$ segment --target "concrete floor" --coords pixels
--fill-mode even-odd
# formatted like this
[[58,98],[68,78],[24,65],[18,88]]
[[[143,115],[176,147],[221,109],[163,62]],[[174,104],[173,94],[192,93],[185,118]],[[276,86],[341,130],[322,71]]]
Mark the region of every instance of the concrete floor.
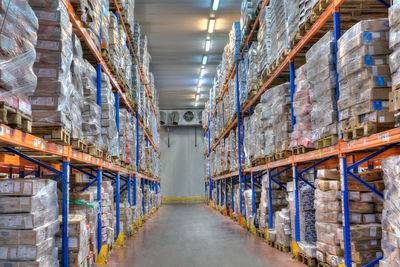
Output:
[[289,254],[280,252],[267,246],[265,242],[260,238],[250,234],[236,223],[232,222],[228,217],[224,217],[204,204],[194,204],[190,205],[163,205],[160,209],[144,226],[136,235],[125,241],[125,247],[113,250],[107,266],[130,267],[204,267],[209,266],[228,267],[242,266],[257,267],[306,266],[290,258]]

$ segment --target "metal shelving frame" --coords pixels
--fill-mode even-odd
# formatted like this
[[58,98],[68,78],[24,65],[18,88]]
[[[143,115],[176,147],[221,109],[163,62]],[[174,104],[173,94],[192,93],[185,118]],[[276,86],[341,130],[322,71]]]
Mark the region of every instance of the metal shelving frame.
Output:
[[[124,167],[73,149],[69,146],[61,145],[5,125],[0,123],[0,140],[3,152],[0,156],[0,169],[4,172],[9,172],[12,179],[14,169],[19,170],[19,179],[35,173],[35,177],[40,177],[40,173],[45,170],[58,175],[56,181],[62,183],[62,266],[69,266],[68,257],[68,219],[69,177],[72,170],[85,174],[93,181],[80,191],[85,191],[91,186],[97,186],[97,200],[99,205],[98,214],[97,237],[97,247],[99,256],[102,250],[107,249],[102,246],[101,219],[101,186],[103,178],[111,179],[116,186],[115,194],[116,204],[116,238],[120,237],[120,230],[119,201],[121,193],[128,190],[128,202],[132,206],[132,198],[130,188],[133,187],[133,205],[136,205],[136,179],[140,178],[143,184],[145,181],[151,185],[150,190],[159,193],[160,181],[158,177],[146,175],[139,172],[140,145],[139,140],[139,127],[143,127],[147,143],[148,141],[159,156],[158,146],[154,142],[148,129],[144,125],[138,112],[132,106],[102,57],[100,52],[77,16],[69,0],[61,0],[67,8],[72,24],[88,47],[97,61],[97,104],[101,107],[101,75],[102,71],[108,76],[115,91],[116,105],[116,117],[117,127],[119,133],[119,100],[137,118],[136,123],[136,170]],[[142,82],[146,83],[146,96],[151,98],[147,83],[144,79],[139,64],[138,66]],[[127,45],[134,57],[134,48],[127,37]],[[117,17],[120,10],[117,0],[112,0],[117,12]],[[128,35],[122,16],[119,16],[119,20]],[[153,101],[150,101],[153,114],[157,117]],[[119,184],[121,180],[125,181],[124,185]]]
[[[208,114],[209,119],[205,131],[209,140],[209,149],[205,156],[210,158],[210,154],[216,147],[229,133],[234,127],[238,126],[238,136],[237,140],[239,150],[238,154],[239,170],[234,172],[214,177],[211,174],[211,165],[209,165],[209,177],[205,184],[209,188],[210,205],[214,206],[212,195],[213,183],[225,180],[225,184],[230,178],[231,188],[231,206],[230,215],[233,219],[234,203],[233,199],[234,193],[233,188],[234,182],[239,176],[239,197],[242,201],[242,184],[246,187],[246,177],[250,176],[251,181],[253,212],[254,212],[254,189],[255,175],[261,177],[268,174],[269,227],[266,231],[266,237],[269,229],[273,229],[273,221],[271,184],[276,182],[283,190],[287,189],[274,178],[283,172],[292,169],[295,186],[295,205],[296,209],[295,220],[295,234],[292,241],[293,254],[297,256],[299,251],[297,243],[300,239],[300,222],[298,188],[299,180],[314,188],[313,184],[302,178],[302,174],[309,170],[318,168],[328,164],[333,164],[340,169],[342,187],[341,192],[344,217],[343,227],[344,237],[345,266],[352,266],[350,226],[349,213],[348,182],[349,176],[363,185],[378,196],[383,198],[382,194],[357,176],[353,170],[361,166],[369,168],[373,168],[372,162],[390,156],[400,154],[400,127],[385,131],[366,137],[345,142],[341,138],[338,144],[320,149],[278,160],[261,165],[242,169],[241,150],[241,124],[242,118],[257,102],[261,96],[272,84],[283,71],[289,67],[290,90],[292,99],[295,91],[294,58],[300,52],[325,24],[333,16],[333,25],[335,49],[337,53],[337,43],[341,35],[340,7],[348,0],[332,0],[322,13],[301,39],[290,51],[288,55],[279,65],[272,74],[245,106],[241,112],[238,98],[237,100],[237,115],[233,122],[219,136],[216,142],[211,143],[210,136],[210,126],[217,113],[217,105],[222,98],[227,89],[227,81],[232,78],[238,68],[237,59],[228,77],[220,95],[216,101],[215,109]],[[259,24],[259,13],[253,27],[247,38],[242,51],[242,56]],[[242,203],[240,201],[239,224],[242,224]],[[376,0],[387,8],[391,6],[383,0]],[[382,258],[378,258],[365,266],[372,266]],[[336,70],[336,90],[339,90],[338,75]],[[268,5],[269,0],[263,2],[262,9]],[[235,93],[239,96],[239,89],[237,84]],[[295,123],[295,119],[292,114],[292,128]]]

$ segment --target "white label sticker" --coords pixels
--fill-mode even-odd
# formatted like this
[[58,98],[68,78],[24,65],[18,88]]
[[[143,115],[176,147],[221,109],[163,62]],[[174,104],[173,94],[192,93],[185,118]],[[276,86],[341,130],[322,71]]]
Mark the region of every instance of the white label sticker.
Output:
[[3,136],[4,136],[4,128],[2,125],[0,128],[0,135]]
[[385,62],[381,59],[376,59],[375,61],[375,65],[381,65]]
[[381,35],[380,32],[372,32],[372,38],[377,39],[375,38],[380,38]]
[[24,223],[26,228],[33,228],[33,217],[29,216],[28,216],[24,218]]
[[379,122],[381,123],[385,122],[385,117],[383,116],[379,116]]
[[6,133],[9,134],[11,133],[11,129],[8,127],[6,127]]
[[5,181],[1,181],[0,184],[0,193],[4,194],[5,193],[13,193],[13,183],[11,182]]
[[375,237],[377,233],[377,231],[376,227],[372,227],[371,229],[370,227],[370,237]]

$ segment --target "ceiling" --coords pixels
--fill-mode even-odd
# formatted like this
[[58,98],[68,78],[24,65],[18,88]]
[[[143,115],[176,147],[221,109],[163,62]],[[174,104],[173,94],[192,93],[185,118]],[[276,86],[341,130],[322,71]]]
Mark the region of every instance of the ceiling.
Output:
[[[216,73],[216,68],[221,61],[223,49],[229,39],[228,35],[233,22],[240,20],[240,10],[241,0],[220,0],[219,10],[214,13],[216,20],[214,33],[208,34],[208,20],[212,13],[212,0],[136,0],[135,7],[135,20],[141,24],[141,31],[148,36],[148,47],[152,60],[150,69],[153,73],[155,78],[155,85],[160,97],[160,109],[194,108],[197,87],[199,80],[202,57],[207,54],[208,60],[201,88],[200,98],[198,107],[203,107],[205,102],[208,98],[208,91],[212,87],[214,77]],[[205,53],[205,41],[208,35],[211,39],[211,47],[209,52]]]

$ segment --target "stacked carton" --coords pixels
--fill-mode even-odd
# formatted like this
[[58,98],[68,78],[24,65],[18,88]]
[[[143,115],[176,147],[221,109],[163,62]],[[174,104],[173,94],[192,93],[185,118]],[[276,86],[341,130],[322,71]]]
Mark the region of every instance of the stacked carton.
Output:
[[[392,127],[394,122],[393,114],[389,113],[389,93],[391,85],[391,80],[390,71],[388,63],[389,48],[388,35],[389,27],[387,19],[378,19],[376,20],[366,20],[358,23],[341,36],[338,43],[338,66],[340,97],[338,103],[340,126],[341,130],[363,128],[363,135],[367,135],[376,132],[378,128],[384,128]],[[353,139],[360,136],[348,136]]]
[[298,35],[300,28],[308,19],[311,15],[314,7],[318,2],[318,0],[292,0],[286,2],[288,11],[288,33],[290,41],[297,40],[300,36]]
[[380,267],[400,266],[400,218],[399,214],[400,208],[400,177],[399,173],[400,159],[398,155],[384,159],[382,162],[382,168],[384,172],[383,178],[385,183],[384,200],[384,208],[382,214],[382,236],[381,245],[384,257],[380,262]]
[[267,13],[267,17],[269,17],[269,25],[270,29],[271,37],[271,50],[269,56],[269,63],[272,64],[276,60],[280,60],[281,56],[288,52],[288,50],[290,47],[287,24],[288,22],[288,8],[287,10],[289,0],[271,0],[269,4],[270,8],[269,8]]
[[318,178],[315,183],[316,188],[315,193],[316,221],[315,223],[317,235],[317,248],[316,257],[319,262],[328,263],[332,266],[338,266],[339,263],[343,261],[344,253],[340,245],[340,242],[336,235],[338,229],[342,227],[341,220],[342,222],[342,209],[340,193],[340,179],[339,172],[335,170],[320,169],[317,174]]
[[[89,254],[89,232],[87,226],[86,219],[86,215],[76,214],[68,214],[68,248],[69,252],[68,254],[69,262],[70,266],[78,267],[83,265],[87,265],[87,262]],[[61,233],[58,236],[57,244],[60,251],[61,252],[61,248],[62,242]],[[62,224],[62,218],[60,215],[59,220]],[[61,259],[61,254],[60,252],[59,258]]]
[[[34,91],[36,87],[37,79],[32,68],[36,58],[35,48],[38,26],[38,20],[27,1],[19,1],[17,5],[10,0],[8,1],[3,1],[0,7],[1,14],[9,14],[2,17],[2,25],[0,50],[1,54],[0,65],[0,101],[4,102],[26,114],[31,115],[31,107],[29,102],[28,95]],[[19,71],[22,67],[25,71]]]
[[250,32],[251,28],[250,29],[251,24],[255,19],[256,17],[257,1],[251,0],[243,0],[241,6],[241,17],[240,21],[241,29],[241,37],[242,39]]
[[[245,204],[246,214],[246,218],[247,226],[250,227],[250,222],[253,222],[254,224],[255,220],[256,210],[254,210],[254,217],[253,215],[252,196],[252,190],[250,189],[244,191],[243,196]],[[254,191],[255,191],[254,194],[255,208],[259,206],[260,204],[261,189],[255,188]]]
[[[383,202],[375,194],[355,180],[350,180],[348,183],[349,197],[350,227],[352,258],[353,263],[362,266],[382,256],[381,245],[382,230],[381,223],[381,215],[383,207]],[[383,191],[384,187],[384,183],[382,179],[382,170],[366,170],[366,171],[356,174],[362,180],[368,183],[379,191]],[[343,229],[338,229],[337,234],[338,239],[340,240],[342,249],[344,249]]]
[[38,179],[33,180],[25,179],[14,179],[10,180],[0,180],[0,252],[0,264],[3,266],[58,266],[58,251],[55,245],[55,235],[59,230],[59,224],[57,218],[58,207],[57,202],[57,186],[56,182],[50,180]]
[[38,78],[37,87],[31,98],[32,110],[33,126],[62,126],[70,133],[72,126],[70,116],[72,107],[70,103],[74,88],[71,84],[71,74],[70,70],[73,57],[72,31],[72,27],[66,7],[61,1],[57,1],[53,5],[45,4],[43,9],[41,1],[29,1],[33,8],[39,19],[40,30],[38,32],[38,41],[36,45],[36,61],[34,67],[34,71]]
[[266,91],[261,97],[262,110],[261,115],[262,127],[265,139],[265,144],[263,147],[263,155],[268,155],[273,153],[276,151],[280,151],[285,150],[284,141],[290,139],[291,124],[290,105],[290,99],[289,84],[285,82],[284,84],[274,87]]
[[291,243],[292,233],[291,226],[291,218],[289,210],[285,208],[279,211],[277,211],[274,215],[274,229],[268,231],[268,239],[271,240],[275,241],[279,244],[285,247],[290,247]]
[[400,11],[400,1],[394,1],[393,4],[389,10],[389,20],[390,24],[389,39],[389,47],[392,51],[389,60],[391,74],[392,80],[391,105],[391,111],[394,111],[396,127],[400,126],[400,62],[400,37],[400,21],[398,15]]
[[[310,84],[311,116],[312,134],[311,141],[314,142],[328,136],[337,135],[337,115],[336,92],[336,73],[334,63],[334,48],[335,50],[333,32],[331,31],[326,34],[315,44],[314,44],[306,54],[307,79]],[[322,117],[321,115],[323,111],[324,115]]]
[[257,46],[258,54],[258,66],[259,76],[261,77],[268,68],[270,64],[271,44],[271,32],[270,23],[271,17],[269,16],[270,12],[270,7],[268,4],[267,7],[261,10],[259,15],[260,19],[260,24],[259,29],[257,35],[257,40],[258,48]]
[[111,245],[114,240],[114,227],[113,229],[114,222],[114,218],[113,213],[114,215],[113,187],[110,181],[102,181],[102,187],[101,210],[102,232],[102,239],[103,245]]
[[131,233],[133,229],[132,230],[133,219],[132,208],[131,210],[130,204],[125,202],[126,203],[120,203],[120,220],[123,224],[122,223],[123,227],[121,229],[125,236],[129,236]]
[[297,69],[296,72],[295,84],[296,88],[293,99],[293,114],[295,118],[295,123],[292,131],[290,147],[297,147],[301,146],[308,147],[312,147],[313,145],[311,142],[312,131],[311,120],[311,111],[310,88],[310,84],[307,78],[307,72],[308,68],[307,65],[303,65],[303,66]]

